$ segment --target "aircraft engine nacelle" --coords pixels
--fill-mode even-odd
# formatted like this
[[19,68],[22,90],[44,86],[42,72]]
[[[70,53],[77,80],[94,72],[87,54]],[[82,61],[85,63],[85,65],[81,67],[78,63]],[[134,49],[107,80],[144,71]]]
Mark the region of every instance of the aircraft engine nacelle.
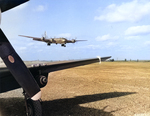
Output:
[[48,79],[47,77],[42,75],[38,75],[37,77],[36,75],[36,80],[40,88],[45,87],[47,85]]
[[73,38],[72,41],[72,43],[75,43],[76,42]]
[[41,40],[44,41],[45,39],[45,37],[42,37]]

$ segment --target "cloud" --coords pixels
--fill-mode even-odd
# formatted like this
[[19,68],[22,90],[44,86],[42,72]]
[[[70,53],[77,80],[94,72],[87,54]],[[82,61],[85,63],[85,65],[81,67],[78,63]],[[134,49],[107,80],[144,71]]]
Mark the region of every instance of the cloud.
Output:
[[[114,47],[119,44],[115,43],[117,42],[108,42],[99,44],[88,45],[81,48],[91,49],[105,49],[109,48]],[[80,49],[81,47],[78,48]]]
[[144,44],[144,45],[149,46],[150,45],[150,41],[146,41]]
[[131,2],[122,3],[121,5],[112,4],[108,6],[102,11],[102,15],[98,16],[95,16],[94,19],[96,20],[100,20],[100,21],[104,20],[110,22],[119,22],[126,21],[135,22],[141,20],[144,16],[149,15],[150,15],[150,1],[144,0],[145,1],[139,0],[134,0]]
[[45,5],[38,5],[34,10],[34,11],[41,12],[45,11],[47,8],[47,6]]
[[140,39],[140,36],[125,36],[124,38],[128,40],[135,40]]
[[111,47],[116,45],[118,43],[113,42],[109,42],[108,44],[107,42],[107,47]]
[[150,25],[143,25],[141,26],[136,26],[130,27],[125,31],[125,35],[131,36],[144,35],[150,34]]
[[106,35],[96,37],[96,40],[99,41],[104,41],[111,40],[115,40],[119,38],[118,36],[110,36],[110,34],[106,34]]
[[96,37],[96,40],[99,41],[105,41],[110,39],[110,35],[108,34],[106,35]]
[[120,45],[118,50],[117,48],[117,51],[133,51],[137,49],[137,47],[132,45],[133,46],[127,45]]

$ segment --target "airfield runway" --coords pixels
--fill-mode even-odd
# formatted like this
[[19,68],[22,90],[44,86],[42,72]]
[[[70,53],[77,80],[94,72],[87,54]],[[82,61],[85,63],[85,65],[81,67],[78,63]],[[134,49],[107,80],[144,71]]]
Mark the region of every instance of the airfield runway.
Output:
[[[42,89],[42,98],[43,116],[150,116],[150,62],[105,62],[100,64],[97,63],[93,64],[64,70],[55,72],[49,74],[49,81],[47,86]],[[0,116],[21,116],[25,115],[24,102],[22,94],[21,95],[22,89],[17,90],[13,91],[2,94],[0,94]]]

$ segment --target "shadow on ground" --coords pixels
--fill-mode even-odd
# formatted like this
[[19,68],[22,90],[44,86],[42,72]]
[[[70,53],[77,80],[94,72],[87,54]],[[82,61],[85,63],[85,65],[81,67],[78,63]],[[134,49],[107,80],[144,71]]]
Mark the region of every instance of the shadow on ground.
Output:
[[120,109],[116,109],[115,111],[107,112],[104,110],[108,107],[107,106],[102,109],[98,109],[90,108],[79,106],[79,104],[82,104],[92,102],[98,101],[111,98],[119,97],[128,95],[133,94],[135,94],[135,92],[112,92],[108,93],[96,94],[90,95],[78,96],[73,98],[61,99],[59,99],[51,101],[44,101],[42,105],[43,111],[43,116],[48,116],[46,115],[53,116],[71,116],[113,116],[113,114],[112,113],[116,111]]
[[[51,101],[43,101],[42,104],[43,112],[43,116],[80,116],[85,116],[89,115],[93,116],[113,116],[113,114],[112,113],[118,110],[120,109],[116,109],[115,111],[106,112],[105,110],[107,107],[107,106],[101,109],[98,109],[90,108],[79,106],[79,104],[81,104],[98,101],[101,100],[112,98],[124,96],[132,94],[135,94],[135,92],[110,92],[112,93],[108,93],[98,94],[88,95],[78,96],[73,98],[59,99]],[[0,98],[0,116],[25,116],[25,112],[24,99],[22,98]]]
[[25,105],[24,98],[20,98],[22,97],[18,98],[0,98],[0,116],[25,116],[25,112],[26,114],[25,109]]

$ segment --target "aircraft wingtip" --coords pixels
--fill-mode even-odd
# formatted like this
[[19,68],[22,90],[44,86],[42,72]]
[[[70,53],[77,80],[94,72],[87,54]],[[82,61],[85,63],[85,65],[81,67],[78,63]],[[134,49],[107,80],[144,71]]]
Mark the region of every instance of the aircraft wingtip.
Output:
[[101,57],[99,56],[96,57],[99,58],[99,64],[101,64]]

